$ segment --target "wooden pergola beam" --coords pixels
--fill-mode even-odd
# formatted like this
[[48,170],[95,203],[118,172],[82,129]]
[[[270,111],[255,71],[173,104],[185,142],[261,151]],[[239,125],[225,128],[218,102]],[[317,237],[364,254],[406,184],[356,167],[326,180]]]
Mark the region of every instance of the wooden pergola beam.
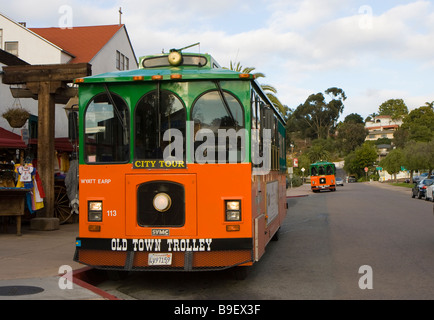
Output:
[[[69,99],[72,97],[76,97],[78,94],[78,88],[74,87],[67,87],[62,90],[62,91],[55,95],[55,103],[58,104],[64,104],[68,103]],[[31,98],[35,100],[39,99],[38,98],[38,95],[33,93],[31,90],[26,87],[20,88],[12,88],[11,86],[10,90],[12,94],[13,98]]]
[[[25,84],[28,91],[31,91],[31,97],[37,96],[38,102],[38,165],[37,169],[41,178],[45,193],[45,211],[43,216],[37,218],[48,218],[48,220],[54,217],[54,160],[55,150],[54,146],[55,130],[55,104],[58,100],[67,98],[68,96],[77,93],[66,85],[74,80],[74,79],[91,75],[91,68],[90,64],[84,63],[80,64],[31,65],[3,67],[3,83],[8,84]],[[45,230],[52,230],[52,227],[46,227],[47,223],[42,221],[38,221],[39,228]],[[50,221],[48,224],[52,225]]]
[[8,84],[22,84],[30,82],[58,81],[67,82],[72,82],[74,79],[90,75],[91,73],[91,65],[87,63],[80,63],[78,64],[65,64],[43,65],[24,65],[3,67],[4,74],[3,77],[3,83]]

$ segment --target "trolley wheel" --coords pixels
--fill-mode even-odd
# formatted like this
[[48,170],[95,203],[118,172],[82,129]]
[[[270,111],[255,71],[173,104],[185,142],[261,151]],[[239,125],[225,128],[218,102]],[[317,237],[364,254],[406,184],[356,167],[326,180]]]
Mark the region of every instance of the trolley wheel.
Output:
[[238,266],[233,268],[233,274],[236,280],[244,280],[247,278],[248,272],[250,268],[248,267]]
[[276,232],[271,239],[271,241],[278,241],[279,239],[280,226],[279,228]]
[[71,209],[69,205],[69,200],[66,192],[66,188],[64,186],[60,186],[56,185],[54,188],[54,193],[55,197],[54,204],[54,217],[60,218],[59,219],[59,223],[62,224],[66,222],[70,218],[72,214]]

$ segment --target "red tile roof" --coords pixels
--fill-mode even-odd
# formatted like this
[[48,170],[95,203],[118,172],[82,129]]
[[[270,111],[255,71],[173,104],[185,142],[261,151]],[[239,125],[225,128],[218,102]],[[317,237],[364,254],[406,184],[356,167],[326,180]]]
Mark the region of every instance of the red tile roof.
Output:
[[72,29],[52,28],[28,28],[32,31],[54,44],[61,48],[65,51],[74,56],[70,63],[89,63],[93,58],[115,34],[120,29],[125,25],[104,25],[102,26],[93,26],[73,27]]

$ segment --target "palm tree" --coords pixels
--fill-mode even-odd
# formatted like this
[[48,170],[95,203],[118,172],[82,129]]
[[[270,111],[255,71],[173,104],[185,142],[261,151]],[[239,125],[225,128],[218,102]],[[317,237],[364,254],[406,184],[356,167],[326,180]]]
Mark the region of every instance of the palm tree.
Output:
[[427,107],[434,108],[434,101],[430,102],[425,102],[425,105],[423,106]]
[[307,155],[309,159],[311,162],[312,163],[319,161],[325,160],[326,161],[330,160],[331,156],[330,152],[324,149],[322,146],[318,145],[313,145],[307,153]]
[[[277,93],[277,89],[270,85],[269,85],[263,84],[265,85],[261,85],[261,87],[264,92],[276,108],[284,115],[286,114],[285,106],[279,100],[276,95]],[[256,69],[253,67],[247,67],[243,68],[240,63],[241,62],[234,63],[230,60],[230,68],[223,68],[243,73],[251,73]],[[253,73],[253,74],[255,78],[265,78],[265,74],[257,72]]]

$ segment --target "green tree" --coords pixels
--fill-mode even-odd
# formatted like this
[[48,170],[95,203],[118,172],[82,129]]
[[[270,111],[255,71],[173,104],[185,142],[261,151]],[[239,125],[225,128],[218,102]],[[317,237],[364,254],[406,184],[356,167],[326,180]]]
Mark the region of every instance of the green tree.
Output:
[[345,157],[344,162],[344,170],[345,170],[347,174],[356,174],[359,170],[358,164],[356,162],[356,157],[355,152],[351,152]]
[[402,130],[406,130],[408,134],[408,140],[419,141],[423,141],[427,142],[432,140],[434,137],[434,108],[427,106],[423,106],[413,110],[403,119],[403,123],[401,127]]
[[434,165],[434,139],[427,143],[427,157],[428,167],[430,175],[433,173]]
[[364,124],[364,122],[363,117],[356,113],[352,113],[348,115],[347,115],[344,120],[344,123],[351,123],[360,124]]
[[400,149],[392,149],[387,156],[380,161],[380,166],[384,168],[389,174],[394,175],[395,181],[397,183],[397,179],[396,175],[401,171],[401,167],[404,163],[404,154],[402,150]]
[[388,115],[392,117],[392,119],[397,119],[408,114],[408,109],[406,105],[402,99],[390,99],[380,105],[379,110],[379,115]]
[[309,150],[307,153],[307,155],[310,161],[310,163],[312,163],[323,160],[326,161],[330,161],[331,159],[331,153],[320,145],[313,145]]
[[404,158],[404,165],[407,170],[410,170],[411,179],[412,181],[414,171],[427,170],[432,171],[434,167],[434,139],[429,142],[414,142],[412,141],[408,142],[403,150]]
[[432,102],[425,102],[425,105],[423,105],[432,109],[434,108],[434,101],[430,101]]
[[324,91],[331,98],[328,102],[323,93],[318,93],[310,95],[303,104],[300,104],[293,112],[290,120],[291,126],[291,130],[300,132],[301,137],[316,139],[327,138],[330,134],[334,132],[338,118],[343,111],[344,107],[343,103],[346,99],[345,93],[341,88],[332,87]]
[[338,144],[340,149],[343,154],[347,154],[350,152],[355,150],[358,146],[362,145],[365,140],[366,136],[368,135],[368,131],[365,127],[363,123],[356,123],[351,120],[348,122],[344,122],[339,124],[337,130],[338,134],[337,138]]
[[[311,163],[307,153],[304,153],[299,156],[298,157],[298,168],[294,168],[294,174],[301,177],[301,176],[305,176],[308,175],[308,170]],[[301,169],[304,168],[305,168],[305,172],[303,173]]]
[[407,143],[409,137],[409,133],[408,130],[404,129],[401,127],[398,128],[398,129],[394,131],[393,136],[393,141],[394,145],[398,148],[404,148],[406,143]]
[[377,152],[376,148],[374,144],[369,142],[365,142],[359,147],[357,147],[355,151],[350,153],[345,159],[344,169],[347,173],[356,175],[358,177],[363,177],[364,173],[364,168],[367,167],[369,168],[372,167],[377,159]]

